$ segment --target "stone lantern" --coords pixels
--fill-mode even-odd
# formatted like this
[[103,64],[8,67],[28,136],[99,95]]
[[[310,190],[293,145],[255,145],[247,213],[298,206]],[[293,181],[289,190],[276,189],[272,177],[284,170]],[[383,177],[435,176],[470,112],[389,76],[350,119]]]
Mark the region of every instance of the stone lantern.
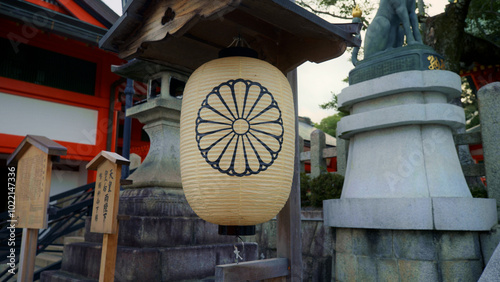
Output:
[[146,102],[137,105],[127,110],[127,117],[136,118],[142,123],[145,124],[144,129],[148,134],[151,141],[149,153],[142,164],[137,169],[128,179],[134,182],[127,188],[155,187],[181,188],[179,161],[179,125],[180,113],[182,102],[182,92],[189,74],[163,68],[157,66],[153,74],[147,74],[148,90]]

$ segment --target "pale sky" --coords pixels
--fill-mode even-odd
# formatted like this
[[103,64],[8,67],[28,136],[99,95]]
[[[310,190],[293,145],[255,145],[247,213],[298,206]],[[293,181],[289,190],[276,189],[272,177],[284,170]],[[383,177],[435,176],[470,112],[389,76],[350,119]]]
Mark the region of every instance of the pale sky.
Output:
[[[310,117],[312,121],[318,123],[324,118],[335,113],[333,110],[323,110],[318,105],[330,101],[332,93],[339,94],[343,88],[349,85],[342,81],[347,77],[349,72],[353,67],[352,63],[349,61],[350,53],[346,52],[340,57],[319,64],[307,62],[298,67],[298,91],[299,115]],[[448,4],[448,0],[423,0],[426,4],[431,3],[431,8],[425,11],[431,16],[442,13],[446,4]],[[102,0],[118,14],[121,15],[121,0]],[[326,19],[335,23],[340,23],[340,21],[332,18]],[[374,0],[375,3],[380,1]]]

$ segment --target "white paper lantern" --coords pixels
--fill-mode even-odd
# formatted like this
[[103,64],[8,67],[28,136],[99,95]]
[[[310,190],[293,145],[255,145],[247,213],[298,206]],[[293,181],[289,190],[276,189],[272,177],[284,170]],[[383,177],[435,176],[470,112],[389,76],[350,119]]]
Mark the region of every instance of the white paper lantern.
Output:
[[188,202],[197,215],[207,221],[231,228],[231,226],[250,226],[268,221],[280,211],[288,199],[292,181],[295,145],[295,116],[292,93],[288,80],[278,69],[264,61],[247,57],[235,56],[213,60],[199,67],[190,77],[185,87],[181,115],[181,170],[183,189]]

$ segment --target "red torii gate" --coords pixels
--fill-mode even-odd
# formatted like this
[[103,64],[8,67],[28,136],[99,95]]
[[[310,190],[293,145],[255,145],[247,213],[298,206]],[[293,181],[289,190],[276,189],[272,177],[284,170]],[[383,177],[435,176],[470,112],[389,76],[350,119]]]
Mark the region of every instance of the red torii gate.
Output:
[[460,71],[460,77],[470,77],[473,83],[474,84],[470,86],[476,91],[485,85],[493,82],[500,81],[500,65],[488,65],[488,66],[476,64],[471,70],[464,71]]

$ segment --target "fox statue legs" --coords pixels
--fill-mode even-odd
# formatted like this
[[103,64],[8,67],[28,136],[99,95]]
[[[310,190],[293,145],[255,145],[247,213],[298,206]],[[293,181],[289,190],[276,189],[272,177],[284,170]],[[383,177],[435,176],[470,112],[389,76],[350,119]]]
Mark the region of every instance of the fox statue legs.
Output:
[[402,47],[405,35],[407,44],[423,43],[420,35],[417,16],[415,12],[415,0],[381,0],[379,8],[374,19],[368,28],[364,44],[365,50],[365,59],[379,52],[392,48]]

